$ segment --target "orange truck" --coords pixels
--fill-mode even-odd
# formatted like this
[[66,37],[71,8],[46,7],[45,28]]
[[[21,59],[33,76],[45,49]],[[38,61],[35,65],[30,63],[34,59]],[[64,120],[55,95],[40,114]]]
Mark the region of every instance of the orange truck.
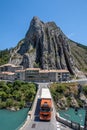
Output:
[[52,112],[52,100],[50,92],[48,88],[42,88],[41,95],[40,108],[40,116],[39,114],[40,120],[50,121],[51,120]]

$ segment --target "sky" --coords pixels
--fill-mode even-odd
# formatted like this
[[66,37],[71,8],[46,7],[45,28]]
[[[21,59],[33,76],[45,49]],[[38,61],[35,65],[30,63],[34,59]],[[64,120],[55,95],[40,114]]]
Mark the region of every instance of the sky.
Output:
[[87,0],[0,0],[0,50],[4,50],[4,49],[8,48],[8,49],[16,46],[20,40],[21,40],[25,37],[26,33],[29,28],[30,24],[31,19],[32,21],[33,16],[37,16],[42,20],[40,21],[47,22],[54,21],[58,27],[62,28],[61,29],[67,37],[74,41],[82,44],[87,45]]

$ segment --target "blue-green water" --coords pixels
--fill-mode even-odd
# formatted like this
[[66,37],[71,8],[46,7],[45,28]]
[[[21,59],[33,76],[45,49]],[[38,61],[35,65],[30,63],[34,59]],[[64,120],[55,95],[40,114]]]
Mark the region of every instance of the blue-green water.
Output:
[[23,125],[24,121],[25,122],[27,115],[27,114],[29,110],[28,108],[23,108],[25,109],[22,109],[18,111],[15,112],[7,110],[0,110],[0,130],[18,130],[21,125]]
[[86,111],[83,109],[78,109],[77,113],[75,110],[76,109],[70,108],[69,109],[65,111],[66,110],[62,111],[64,110],[59,111],[59,113],[60,117],[64,117],[63,118],[73,122],[79,123],[81,126],[84,126],[85,116]]

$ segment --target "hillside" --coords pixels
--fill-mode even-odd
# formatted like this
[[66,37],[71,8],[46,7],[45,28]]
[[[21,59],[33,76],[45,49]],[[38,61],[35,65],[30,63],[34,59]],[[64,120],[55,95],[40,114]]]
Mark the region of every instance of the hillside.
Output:
[[87,86],[82,86],[76,83],[63,83],[59,84],[57,83],[53,83],[52,85],[51,83],[50,89],[53,98],[57,109],[65,109],[71,107],[84,107],[87,103]]
[[[9,55],[10,53],[9,61],[8,59],[5,61],[16,65],[22,65],[25,67],[23,68],[31,67],[29,68],[35,67],[39,67],[43,69],[67,69],[69,70],[71,74],[75,74],[79,71],[78,70],[86,71],[87,69],[87,47],[83,45],[77,43],[67,38],[67,37],[62,31],[54,22],[50,22],[46,23],[42,22],[38,17],[33,17],[33,19],[32,19],[28,30],[26,34],[24,39],[19,42],[15,48],[11,49]],[[0,61],[2,58],[3,57],[0,57]]]
[[83,71],[83,72],[87,71],[87,46],[85,46],[83,45],[70,40],[69,44],[70,43],[71,52],[75,62],[76,66],[78,69]]
[[6,49],[5,50],[1,50],[0,53],[0,65],[2,65],[8,63],[10,56],[10,50]]
[[24,82],[16,80],[17,81],[12,82],[14,83],[8,82],[0,81],[0,109],[6,108],[7,109],[18,110],[22,108],[26,107],[33,102],[34,98],[36,94],[37,88],[36,84],[32,83]]

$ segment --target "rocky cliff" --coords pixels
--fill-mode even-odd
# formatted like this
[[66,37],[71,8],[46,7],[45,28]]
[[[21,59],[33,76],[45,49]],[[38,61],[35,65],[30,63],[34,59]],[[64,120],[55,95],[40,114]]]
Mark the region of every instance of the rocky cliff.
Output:
[[[24,39],[20,41],[18,45],[10,52],[11,56],[9,62],[10,63],[17,65],[22,65],[25,67],[23,68],[32,67],[39,67],[43,69],[67,69],[69,70],[71,74],[75,74],[78,71],[79,67],[78,61],[75,57],[75,56],[77,53],[77,52],[74,54],[72,50],[70,49],[74,48],[75,51],[77,51],[79,50],[75,50],[75,45],[78,46],[73,41],[69,40],[61,30],[54,22],[50,22],[46,23],[42,22],[38,17],[33,17],[33,18],[31,21],[30,26],[28,30]],[[79,48],[81,48],[80,46]],[[87,55],[86,56],[87,58]]]
[[81,86],[80,84],[76,83],[59,83],[61,84],[57,83],[54,83],[50,85],[50,90],[52,95],[57,108],[58,109],[65,109],[71,107],[78,107],[78,108],[86,106],[87,102],[87,86],[83,85],[85,86]]

